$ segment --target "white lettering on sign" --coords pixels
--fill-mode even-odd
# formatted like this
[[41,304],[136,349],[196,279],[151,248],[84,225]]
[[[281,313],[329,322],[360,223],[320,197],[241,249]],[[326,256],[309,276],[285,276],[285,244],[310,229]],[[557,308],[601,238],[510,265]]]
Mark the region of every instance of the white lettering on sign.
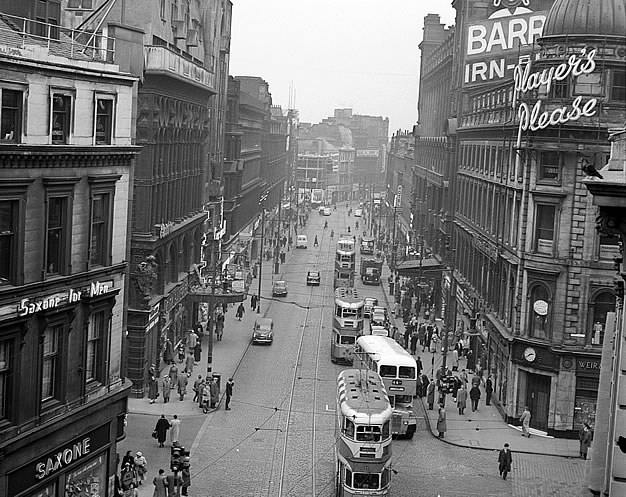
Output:
[[76,443],[71,447],[66,448],[53,456],[48,458],[45,462],[42,461],[36,464],[35,468],[36,472],[35,477],[40,480],[59,470],[86,455],[90,453],[90,438],[88,437],[81,442]]
[[98,281],[90,283],[89,291],[86,289],[74,289],[70,288],[66,294],[58,294],[38,299],[22,298],[17,305],[17,312],[20,317],[31,315],[43,311],[54,309],[66,304],[76,303],[86,296],[93,297],[106,294],[112,290],[112,282],[104,283]]
[[528,17],[512,17],[509,19],[505,18],[485,25],[473,25],[468,27],[467,46],[467,55],[471,56],[488,53],[496,49],[503,51],[514,49],[520,46],[532,44],[541,34],[546,17],[545,15],[533,15]]
[[[596,66],[594,58],[596,54],[596,50],[587,51],[583,48],[580,58],[573,53],[566,62],[535,72],[531,72],[531,64],[519,65],[514,69],[515,93],[515,102],[521,94],[544,87],[547,94],[555,81],[561,81],[571,76],[575,77],[593,72]],[[563,106],[555,108],[550,111],[542,110],[543,101],[539,100],[531,107],[525,102],[521,103],[518,109],[519,127],[520,131],[530,130],[535,131],[555,125],[576,121],[584,116],[591,117],[596,113],[597,98],[592,98],[583,102],[582,96],[577,96],[570,106]]]

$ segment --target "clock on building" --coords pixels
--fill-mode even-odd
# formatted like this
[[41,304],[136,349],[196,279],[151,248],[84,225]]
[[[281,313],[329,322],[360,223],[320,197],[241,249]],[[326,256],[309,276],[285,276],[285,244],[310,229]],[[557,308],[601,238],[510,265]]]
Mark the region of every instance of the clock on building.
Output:
[[534,361],[536,357],[536,353],[535,349],[531,347],[528,347],[524,350],[523,355],[525,360],[529,362],[533,362]]

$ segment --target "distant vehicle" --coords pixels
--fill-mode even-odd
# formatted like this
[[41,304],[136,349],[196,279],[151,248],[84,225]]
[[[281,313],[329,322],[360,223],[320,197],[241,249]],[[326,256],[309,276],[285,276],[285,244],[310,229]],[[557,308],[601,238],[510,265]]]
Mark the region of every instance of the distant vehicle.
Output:
[[311,285],[315,285],[319,287],[321,278],[320,273],[317,271],[308,271],[307,273],[306,282],[307,286]]
[[252,343],[257,344],[263,343],[268,344],[272,344],[273,340],[273,320],[270,318],[257,318],[253,326]]
[[389,314],[387,308],[383,306],[382,306],[377,305],[372,308],[372,315],[371,320],[374,320],[374,315],[379,316],[377,315],[382,315],[382,321],[384,325],[388,325],[390,323]]
[[351,364],[353,359],[353,354],[356,338],[362,334],[364,322],[362,308],[363,310],[363,299],[355,288],[341,287],[335,290],[335,303],[332,321],[331,352],[331,362],[343,362]]
[[324,207],[323,210],[323,215],[326,216],[330,216],[332,212],[331,208],[329,207]]
[[363,254],[373,255],[374,254],[375,246],[375,238],[373,237],[363,237],[361,240],[360,249],[360,253]]
[[278,281],[274,281],[272,288],[272,296],[287,296],[288,292],[287,283],[283,280],[276,280]]
[[324,210],[326,209],[322,206],[320,206],[318,211],[319,215],[324,215]]
[[354,211],[354,216],[357,217],[361,217],[362,215],[362,209],[359,208]]
[[382,271],[383,261],[379,259],[369,258],[361,258],[360,271],[360,275],[361,279],[364,284],[368,284],[379,285]]
[[374,306],[378,305],[378,299],[373,297],[365,297],[364,299],[364,303],[363,312],[364,318],[369,318],[371,317],[372,309]]
[[308,241],[307,236],[305,235],[298,235],[296,241],[296,248],[300,248],[307,249]]
[[372,325],[371,323],[370,328],[370,334],[376,336],[383,336],[388,337],[389,335],[389,331],[386,327],[378,325]]
[[374,326],[375,325],[383,327],[387,327],[389,323],[384,313],[380,312],[372,312],[370,320],[370,326]]

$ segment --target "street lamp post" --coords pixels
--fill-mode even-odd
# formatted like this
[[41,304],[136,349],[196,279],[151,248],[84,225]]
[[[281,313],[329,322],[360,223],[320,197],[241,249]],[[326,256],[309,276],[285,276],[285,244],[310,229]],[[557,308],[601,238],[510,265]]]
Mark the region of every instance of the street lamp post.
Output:
[[259,204],[262,209],[261,232],[261,243],[259,253],[259,264],[258,287],[258,292],[257,307],[256,311],[258,315],[260,312],[261,293],[262,273],[263,252],[264,246],[264,239],[265,217],[265,202],[268,196],[268,191],[259,199]]

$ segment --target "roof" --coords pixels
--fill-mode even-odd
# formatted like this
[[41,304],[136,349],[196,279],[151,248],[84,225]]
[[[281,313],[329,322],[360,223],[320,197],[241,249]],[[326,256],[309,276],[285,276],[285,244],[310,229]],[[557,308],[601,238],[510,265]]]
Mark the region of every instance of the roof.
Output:
[[436,259],[431,257],[432,258],[425,258],[421,260],[415,260],[405,261],[397,265],[397,271],[400,276],[413,276],[426,275],[436,273],[440,273],[441,271],[446,269],[446,266]]
[[337,381],[338,403],[343,415],[350,417],[356,424],[369,425],[381,425],[392,417],[392,409],[384,385],[380,377],[376,372],[352,368],[344,370],[339,373]]
[[622,0],[556,0],[549,12],[544,23],[542,38],[551,37],[570,37],[580,35],[616,36],[622,39],[626,38],[626,2]]
[[387,365],[406,366],[411,366],[416,368],[416,361],[409,353],[392,338],[382,336],[364,335],[357,338],[357,343],[364,351],[376,355],[372,358],[376,361]]

